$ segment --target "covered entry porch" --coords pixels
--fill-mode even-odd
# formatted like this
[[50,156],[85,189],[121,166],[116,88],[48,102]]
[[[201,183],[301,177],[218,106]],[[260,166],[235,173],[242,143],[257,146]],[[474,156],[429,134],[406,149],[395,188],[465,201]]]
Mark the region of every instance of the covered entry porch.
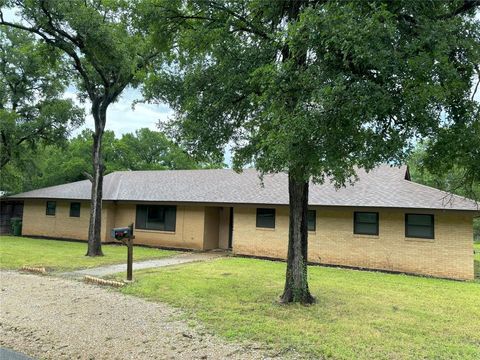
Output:
[[205,209],[204,234],[204,250],[219,249],[227,250],[232,249],[233,239],[233,207],[222,207],[206,206]]

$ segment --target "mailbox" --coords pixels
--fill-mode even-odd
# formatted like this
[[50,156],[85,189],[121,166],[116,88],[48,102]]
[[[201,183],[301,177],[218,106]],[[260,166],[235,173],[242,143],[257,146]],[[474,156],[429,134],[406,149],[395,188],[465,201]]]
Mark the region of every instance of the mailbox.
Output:
[[113,228],[111,232],[111,237],[116,239],[117,240],[121,240],[126,239],[131,237],[131,229],[128,227],[123,227],[121,228]]

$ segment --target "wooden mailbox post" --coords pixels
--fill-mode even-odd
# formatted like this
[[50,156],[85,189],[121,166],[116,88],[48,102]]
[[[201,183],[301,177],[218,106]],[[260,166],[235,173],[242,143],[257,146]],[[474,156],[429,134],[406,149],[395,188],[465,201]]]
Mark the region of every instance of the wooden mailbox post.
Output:
[[133,231],[134,224],[132,223],[130,226],[122,228],[116,228],[112,229],[112,236],[115,240],[120,241],[127,246],[127,281],[133,281],[133,241],[135,237]]

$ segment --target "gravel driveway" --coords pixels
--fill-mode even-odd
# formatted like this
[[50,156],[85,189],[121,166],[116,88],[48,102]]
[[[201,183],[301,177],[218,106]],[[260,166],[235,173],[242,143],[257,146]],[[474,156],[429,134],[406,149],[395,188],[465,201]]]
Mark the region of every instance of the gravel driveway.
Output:
[[109,289],[89,285],[76,281],[46,276],[31,275],[5,271],[0,273],[0,345],[22,352],[33,357],[44,359],[248,359],[268,358],[269,354],[261,349],[227,342],[204,331],[200,324],[193,327],[187,325],[182,313],[165,304],[149,302],[141,299],[124,295]]

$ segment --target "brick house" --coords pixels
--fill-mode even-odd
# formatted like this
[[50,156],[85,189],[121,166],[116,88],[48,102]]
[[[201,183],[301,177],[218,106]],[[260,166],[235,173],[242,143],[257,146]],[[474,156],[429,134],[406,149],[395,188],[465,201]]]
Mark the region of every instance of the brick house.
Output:
[[[308,222],[309,234],[309,262],[403,272],[466,280],[474,278],[472,221],[480,212],[477,204],[470,200],[412,182],[406,167],[392,167],[384,165],[369,172],[358,170],[359,180],[353,185],[337,190],[330,182],[320,185],[312,184],[310,189]],[[288,186],[287,175],[282,173],[264,176],[262,184],[256,171],[251,169],[238,173],[228,169],[213,170],[141,171],[115,172],[105,176],[102,218],[102,241],[110,242],[110,228],[135,224],[136,243],[152,246],[202,250],[218,248],[231,250],[236,254],[275,258],[286,258],[288,238]],[[22,193],[11,198],[24,201],[23,235],[86,240],[88,232],[90,183],[86,180]]]

